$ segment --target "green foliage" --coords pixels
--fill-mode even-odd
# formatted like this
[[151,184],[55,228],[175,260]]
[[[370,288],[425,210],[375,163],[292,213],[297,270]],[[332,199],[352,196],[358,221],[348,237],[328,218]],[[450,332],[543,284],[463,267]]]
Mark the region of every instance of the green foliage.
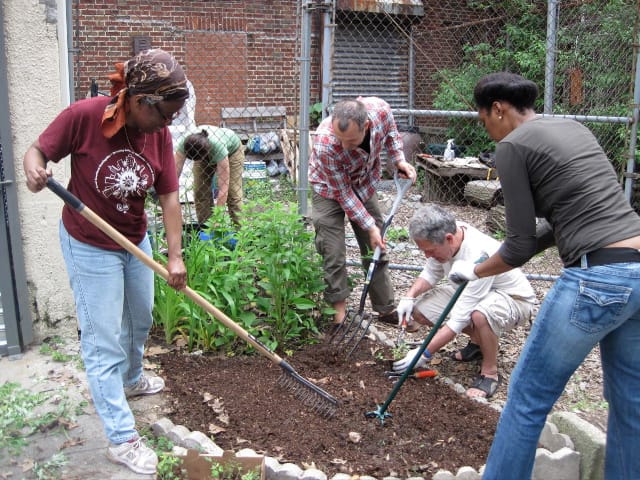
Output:
[[405,357],[409,350],[409,347],[407,343],[401,343],[397,345],[395,345],[392,349],[392,356],[393,360],[397,360],[402,359]]
[[0,459],[4,454],[5,450],[14,455],[19,454],[24,446],[28,444],[27,438],[32,434],[40,430],[47,430],[72,423],[70,411],[71,407],[67,398],[62,398],[50,407],[44,405],[50,398],[49,394],[41,393],[34,393],[22,388],[16,383],[7,382],[0,386]]
[[401,241],[409,241],[409,233],[406,227],[395,227],[391,226],[386,230],[385,235],[385,239],[396,242]]
[[503,242],[506,238],[506,232],[502,230],[498,230],[492,234],[492,237],[499,241]]
[[61,478],[61,470],[68,462],[68,461],[64,453],[58,452],[45,462],[42,463],[38,462],[34,463],[33,472],[37,480],[56,480]]
[[210,472],[212,478],[219,480],[258,480],[260,477],[259,467],[243,473],[242,465],[232,462],[226,464],[222,464],[217,462],[212,462]]
[[[235,229],[224,207],[215,208],[203,231],[211,239],[202,241],[198,232],[185,234],[183,255],[189,278],[188,285],[270,349],[313,341],[317,332],[316,321],[324,312],[319,311],[317,305],[321,304],[320,294],[324,288],[319,258],[314,249],[313,234],[307,229],[300,216],[283,203],[271,202],[264,208],[265,203],[248,201],[243,208],[242,228]],[[252,349],[234,333],[189,299],[171,289],[163,280],[157,280],[154,314],[155,323],[163,328],[166,341],[170,342],[180,337],[185,338],[189,349],[222,350],[231,355]],[[164,262],[163,257],[156,253],[156,258]]]
[[[583,2],[567,11],[574,20],[561,23],[557,32],[556,87],[554,97],[554,111],[571,114],[626,116],[629,112],[629,86],[632,73],[631,62],[620,62],[620,58],[633,59],[632,47],[634,35],[635,3],[630,0],[616,0],[609,2]],[[542,89],[545,81],[546,9],[542,3],[523,0],[509,0],[499,3],[478,1],[470,2],[470,7],[485,12],[486,18],[506,18],[501,35],[482,43],[464,45],[460,65],[455,68],[439,70],[435,75],[440,84],[435,93],[434,107],[444,110],[475,110],[473,103],[473,87],[482,76],[495,71],[513,71],[533,81]],[[456,139],[456,144],[467,146],[465,154],[474,155],[494,149],[494,144],[488,137],[483,127],[461,118],[449,119],[446,136]],[[614,162],[624,160],[628,133],[626,125],[596,123],[589,126]],[[566,89],[570,73],[577,70],[581,75],[584,101],[570,105]],[[593,53],[601,51],[604,37],[608,44],[630,51],[624,53],[618,50],[615,55],[602,55],[594,60]],[[542,112],[544,98],[541,94],[535,108]]]
[[249,178],[244,180],[244,192],[243,196],[245,201],[255,201],[264,204],[277,201],[288,202],[292,202],[296,201],[296,193],[289,177],[280,175],[276,180],[260,179],[253,179]]
[[182,465],[182,461],[179,457],[167,452],[160,452],[158,455],[158,464],[156,468],[156,479],[161,480],[178,480],[187,478],[186,473],[181,467]]
[[311,105],[309,110],[310,124],[310,128],[315,128],[321,123],[322,119],[322,102],[318,102]]

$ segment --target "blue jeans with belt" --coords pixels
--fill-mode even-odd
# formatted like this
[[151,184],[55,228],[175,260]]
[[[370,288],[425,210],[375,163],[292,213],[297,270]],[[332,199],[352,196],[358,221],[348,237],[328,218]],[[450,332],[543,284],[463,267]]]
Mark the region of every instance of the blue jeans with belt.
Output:
[[[136,437],[135,420],[124,393],[124,386],[135,385],[142,373],[142,362],[144,346],[152,321],[153,295],[154,289],[153,272],[133,255],[125,251],[112,251],[98,248],[74,239],[60,222],[59,232],[62,251],[75,301],[81,336],[81,349],[89,386],[96,410],[102,421],[107,438],[111,443],[120,444]],[[146,237],[138,246],[147,254],[151,254],[150,240]]]
[[512,479],[526,480],[531,477],[537,443],[548,414],[574,372],[593,348],[599,344],[604,378],[604,396],[609,405],[605,469],[605,478],[611,480],[636,480],[640,474],[640,457],[635,446],[640,434],[640,263],[618,263],[586,268],[566,268],[546,297],[534,322],[533,327],[510,379],[507,402],[501,415],[483,476],[483,480]]

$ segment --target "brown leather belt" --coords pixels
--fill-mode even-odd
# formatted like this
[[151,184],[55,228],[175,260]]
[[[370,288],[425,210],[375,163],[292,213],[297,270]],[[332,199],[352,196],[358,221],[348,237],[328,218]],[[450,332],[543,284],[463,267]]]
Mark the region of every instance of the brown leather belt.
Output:
[[640,262],[640,250],[624,247],[612,247],[610,248],[601,248],[592,252],[585,254],[576,261],[568,265],[567,268],[581,267],[583,264],[583,259],[585,268],[602,265],[621,263],[633,263]]

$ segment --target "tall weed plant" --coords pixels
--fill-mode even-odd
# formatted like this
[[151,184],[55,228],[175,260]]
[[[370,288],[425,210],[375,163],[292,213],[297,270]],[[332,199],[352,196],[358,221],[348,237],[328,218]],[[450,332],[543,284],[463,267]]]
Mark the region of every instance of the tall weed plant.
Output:
[[[210,218],[202,229],[185,233],[183,240],[183,255],[188,274],[188,285],[270,349],[293,349],[300,344],[313,341],[318,332],[317,327],[323,314],[321,293],[324,288],[320,260],[314,248],[313,235],[293,208],[278,202],[263,202],[254,200],[246,203],[243,208],[241,228],[234,227],[224,207],[215,207]],[[183,338],[190,350],[223,351],[228,354],[244,353],[252,348],[230,330],[185,296],[169,287],[163,279],[157,279],[154,310],[154,322],[163,329],[167,343]],[[156,258],[163,261],[162,240],[154,242],[157,247]]]

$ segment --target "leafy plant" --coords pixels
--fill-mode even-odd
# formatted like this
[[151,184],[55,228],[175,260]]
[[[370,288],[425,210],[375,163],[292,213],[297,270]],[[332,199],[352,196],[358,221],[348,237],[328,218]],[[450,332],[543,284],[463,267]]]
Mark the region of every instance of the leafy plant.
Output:
[[396,345],[392,348],[392,356],[393,360],[397,360],[401,359],[405,357],[409,350],[409,346],[405,343],[401,343]]
[[179,480],[187,478],[185,473],[181,467],[182,465],[182,460],[177,456],[167,452],[160,452],[158,455],[158,463],[156,469],[156,478],[159,480]]
[[[634,38],[635,3],[628,0],[615,0],[611,2],[587,2],[576,5],[572,11],[581,20],[560,25],[557,34],[558,53],[556,69],[556,85],[567,85],[572,72],[581,72],[583,95],[590,103],[580,102],[572,105],[564,88],[557,88],[554,97],[555,111],[565,113],[583,113],[586,108],[591,115],[627,116],[629,112],[629,98],[625,96],[629,90],[631,66],[615,60],[623,55],[618,51],[616,57],[602,56],[605,65],[593,59],[593,52],[601,50],[602,38],[617,39],[621,48],[632,49],[629,39]],[[546,18],[538,3],[525,0],[508,0],[500,3],[478,1],[470,2],[470,7],[486,12],[488,17],[508,18],[502,28],[503,34],[485,42],[464,45],[462,59],[458,67],[437,71],[435,77],[440,83],[434,95],[434,107],[445,110],[475,110],[472,102],[474,85],[482,76],[495,71],[511,71],[516,72],[542,86],[545,80],[546,48]],[[461,118],[453,118],[448,121],[446,136],[455,139],[457,144],[467,146],[466,153],[475,156],[482,152],[494,150],[494,144],[487,135],[483,127]],[[618,164],[625,158],[627,128],[624,124],[594,123],[589,125],[611,159]],[[536,104],[536,111],[542,111],[544,99],[541,94]],[[634,58],[630,51],[626,58]]]
[[[296,343],[310,341],[317,332],[316,320],[326,313],[316,308],[321,302],[320,293],[324,288],[319,259],[313,247],[313,238],[299,215],[283,203],[269,202],[269,208],[264,207],[265,203],[248,201],[243,208],[241,229],[237,229],[231,222],[225,208],[217,206],[201,232],[194,232],[184,237],[184,258],[189,277],[188,285],[272,350],[286,342]],[[156,283],[156,301],[154,312],[155,323],[163,328],[167,343],[179,337],[186,338],[189,349],[224,350],[230,355],[248,350],[249,346],[200,307],[173,290],[163,280]],[[157,254],[160,260],[164,261],[162,255]]]
[[321,123],[322,119],[322,103],[318,102],[311,105],[309,110],[310,124],[310,128],[315,128]]
[[61,474],[60,470],[69,462],[64,453],[58,452],[51,457],[50,459],[43,463],[36,462],[33,468],[34,475],[37,480],[53,480],[61,478]]
[[258,480],[260,477],[260,472],[258,467],[243,473],[242,465],[232,462],[225,464],[223,464],[216,462],[212,462],[210,470],[211,477],[220,480]]
[[405,241],[409,240],[409,233],[406,227],[395,227],[391,226],[386,230],[385,234],[385,238],[388,240],[397,242],[400,241]]

